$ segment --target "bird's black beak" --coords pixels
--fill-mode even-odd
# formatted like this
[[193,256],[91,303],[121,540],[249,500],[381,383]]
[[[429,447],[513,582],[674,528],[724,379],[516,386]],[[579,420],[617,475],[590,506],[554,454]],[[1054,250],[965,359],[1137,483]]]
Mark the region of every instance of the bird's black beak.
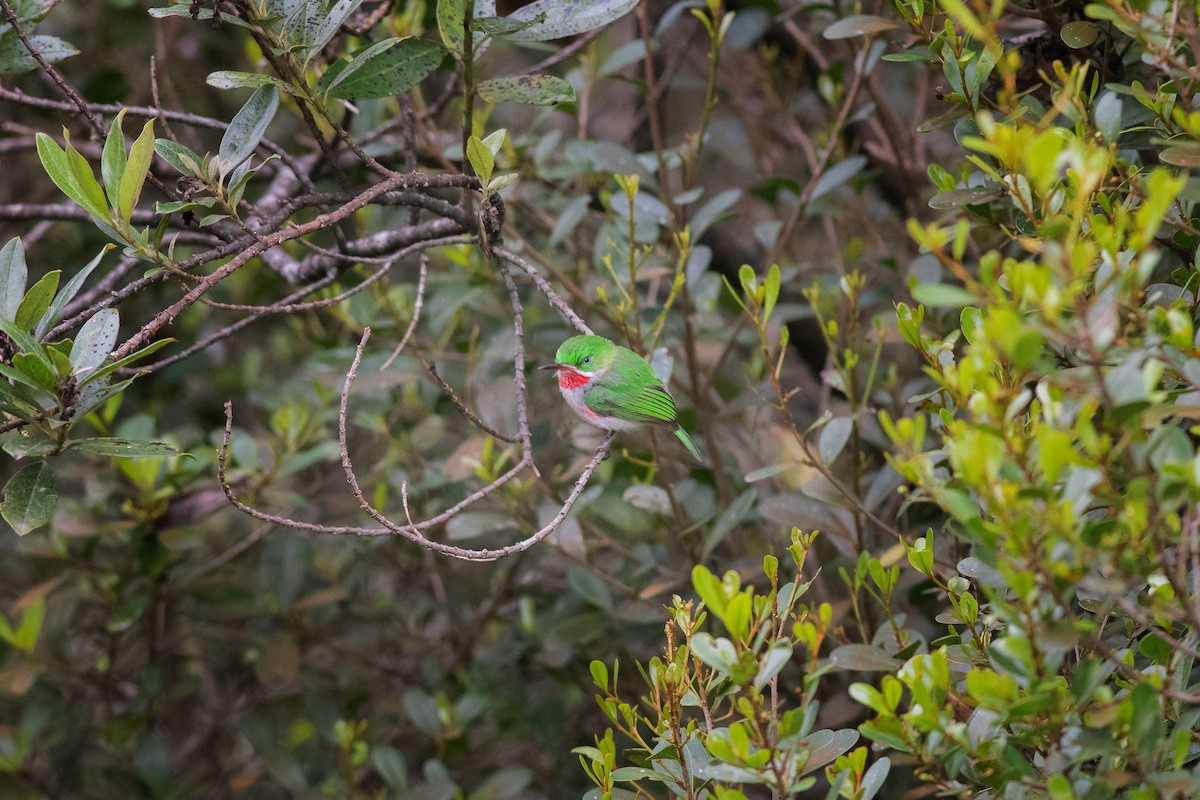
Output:
[[549,364],[541,365],[537,368],[540,370],[552,370],[557,371],[561,369],[562,365],[556,363],[554,364]]

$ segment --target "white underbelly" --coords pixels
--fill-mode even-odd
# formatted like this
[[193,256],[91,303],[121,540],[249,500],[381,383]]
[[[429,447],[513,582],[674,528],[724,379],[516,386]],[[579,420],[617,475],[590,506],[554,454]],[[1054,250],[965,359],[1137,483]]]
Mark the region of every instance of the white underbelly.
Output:
[[630,430],[642,427],[640,423],[633,422],[613,417],[603,417],[589,410],[584,402],[583,396],[586,389],[582,388],[574,389],[562,389],[561,392],[569,407],[581,418],[587,422],[603,429],[618,431]]

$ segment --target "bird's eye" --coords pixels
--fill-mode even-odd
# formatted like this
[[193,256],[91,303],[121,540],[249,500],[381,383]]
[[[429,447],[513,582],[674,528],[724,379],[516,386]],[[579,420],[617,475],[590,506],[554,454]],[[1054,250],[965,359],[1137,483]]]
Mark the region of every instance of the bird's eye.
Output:
[[582,363],[586,365],[590,364],[591,360],[590,356],[586,356],[582,359]]

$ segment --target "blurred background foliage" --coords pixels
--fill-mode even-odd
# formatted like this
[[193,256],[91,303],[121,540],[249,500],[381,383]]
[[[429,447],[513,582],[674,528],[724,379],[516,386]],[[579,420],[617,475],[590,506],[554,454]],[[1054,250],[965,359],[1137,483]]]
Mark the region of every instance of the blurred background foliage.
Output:
[[[461,1],[145,3],[4,1],[63,77],[109,125],[119,106],[152,106],[219,122],[160,115],[153,132],[200,155],[237,152],[224,132],[267,73],[280,79],[255,168],[273,151],[302,163],[314,192],[361,194],[390,169],[459,174],[472,135],[489,142],[506,212],[502,244],[533,264],[589,326],[644,353],[669,384],[708,463],[696,466],[669,436],[622,436],[552,538],[497,563],[459,563],[394,536],[318,535],[251,518],[228,506],[216,476],[227,399],[235,408],[229,476],[240,495],[270,513],[324,525],[366,524],[339,467],[337,398],[363,328],[374,330],[351,400],[348,439],[366,497],[402,522],[401,483],[415,519],[438,514],[512,466],[519,449],[470,425],[424,366],[426,358],[488,426],[515,430],[512,312],[502,276],[476,243],[449,244],[390,265],[350,263],[305,299],[361,289],[342,302],[260,318],[178,361],[160,362],[250,313],[197,303],[160,333],[178,340],[145,361],[149,373],[71,425],[90,437],[175,447],[112,459],[71,447],[44,460],[58,504],[41,526],[6,493],[0,564],[0,789],[2,797],[724,798],[813,796],[1186,797],[1197,793],[1196,639],[1200,481],[1193,428],[1200,374],[1194,323],[1200,123],[1194,104],[1200,31],[1195,5],[1162,1],[608,2],[476,3],[477,39],[465,46]],[[158,277],[119,299],[122,342],[192,286],[170,269],[263,199],[285,167],[270,160],[232,205],[206,172],[159,155],[137,209],[108,222],[167,228],[176,245],[111,237],[56,187],[35,135],[62,132],[99,173],[105,142],[23,49],[10,24],[0,29],[0,239],[20,237],[32,284],[56,268],[68,279],[115,240],[88,285],[118,290],[148,273]],[[460,547],[502,547],[549,522],[602,436],[571,418],[552,382],[529,370],[530,429],[537,466],[430,535]],[[243,306],[272,305],[307,281],[262,257],[222,279],[204,299]],[[315,232],[305,242],[325,249],[444,216],[379,203]],[[573,329],[519,271],[527,364],[545,363]],[[4,435],[6,479],[42,456],[16,428]],[[480,198],[457,182],[429,195],[470,209],[468,233]],[[296,263],[316,252],[293,240],[275,248]],[[308,223],[329,203],[293,209],[291,223]],[[81,304],[75,325],[94,315],[103,290]]]

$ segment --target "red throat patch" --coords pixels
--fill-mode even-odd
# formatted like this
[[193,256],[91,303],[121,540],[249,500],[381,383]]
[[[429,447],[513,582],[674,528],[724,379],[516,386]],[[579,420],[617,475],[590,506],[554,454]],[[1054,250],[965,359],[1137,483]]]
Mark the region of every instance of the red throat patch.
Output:
[[580,388],[588,384],[590,380],[590,378],[572,369],[561,369],[558,374],[560,387],[561,390],[572,390]]

